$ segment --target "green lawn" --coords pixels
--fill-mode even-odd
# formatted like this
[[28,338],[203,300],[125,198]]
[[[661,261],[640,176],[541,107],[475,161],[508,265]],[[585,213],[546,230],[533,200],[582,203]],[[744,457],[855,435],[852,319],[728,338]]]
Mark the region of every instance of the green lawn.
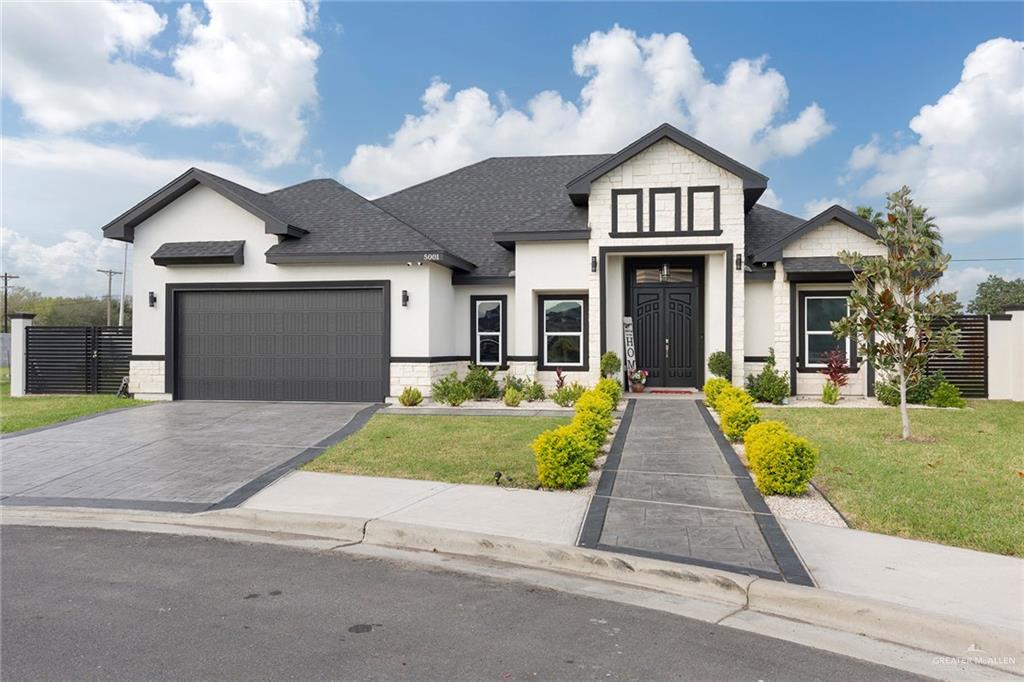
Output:
[[0,368],[0,433],[8,433],[52,424],[116,408],[144,405],[147,401],[119,398],[112,395],[44,395],[10,398],[10,368]]
[[814,481],[856,528],[1013,556],[1024,556],[1024,404],[1004,401],[970,401],[968,410],[910,410],[914,442],[899,441],[899,414],[896,408],[876,409],[780,408],[762,410],[766,418],[785,421],[793,431],[812,440],[821,448],[821,460]]
[[494,484],[494,472],[500,471],[512,486],[533,488],[537,485],[535,462],[530,443],[543,431],[569,422],[569,418],[553,417],[410,415],[386,415],[376,414],[364,428],[305,465],[303,469],[309,471],[431,480],[455,483]]

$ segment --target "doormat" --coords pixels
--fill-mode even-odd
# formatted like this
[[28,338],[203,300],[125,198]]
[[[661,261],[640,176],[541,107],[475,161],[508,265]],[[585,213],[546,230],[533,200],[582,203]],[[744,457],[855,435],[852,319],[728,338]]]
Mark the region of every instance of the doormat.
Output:
[[648,392],[655,394],[695,394],[695,391],[687,389],[659,389],[651,388]]

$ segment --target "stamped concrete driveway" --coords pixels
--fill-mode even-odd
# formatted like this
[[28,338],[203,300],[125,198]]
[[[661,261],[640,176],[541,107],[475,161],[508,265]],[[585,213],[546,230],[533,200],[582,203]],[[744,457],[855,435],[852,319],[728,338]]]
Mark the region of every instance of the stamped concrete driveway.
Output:
[[190,512],[202,511],[215,506],[233,506],[304,461],[363,425],[376,406],[349,404],[184,401],[158,404],[115,412],[24,434],[14,434],[0,439],[0,503],[7,505],[46,505],[111,507]]

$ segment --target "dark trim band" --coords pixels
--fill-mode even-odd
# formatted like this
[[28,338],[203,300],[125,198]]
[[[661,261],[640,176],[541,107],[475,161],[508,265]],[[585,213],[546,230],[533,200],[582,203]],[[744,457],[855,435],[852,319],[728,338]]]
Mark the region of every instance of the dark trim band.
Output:
[[466,362],[470,361],[470,356],[456,356],[394,356],[390,358],[390,363],[421,363],[425,364],[451,362]]
[[129,359],[131,361],[165,361],[166,359],[165,355],[161,354],[147,355],[136,355],[132,354]]
[[[537,294],[537,347],[538,357],[537,371],[554,371],[559,368],[564,372],[578,372],[589,371],[589,295],[585,293],[563,293],[559,294]],[[545,323],[544,302],[549,300],[581,301],[582,305],[581,348],[580,348],[582,365],[576,365],[566,366],[555,364],[550,365],[544,364],[545,350]]]
[[[687,190],[687,231],[691,233],[721,233],[720,216],[720,186],[717,185],[713,186],[690,186]],[[695,230],[694,223],[694,213],[695,193],[711,193],[713,196],[713,225],[711,230]]]
[[415,263],[419,264],[436,263],[449,268],[467,271],[475,269],[476,265],[445,251],[431,252],[350,253],[323,252],[319,253],[273,253],[274,246],[265,254],[266,262],[272,264],[347,263],[359,264],[372,263]]
[[[618,233],[618,197],[625,195],[631,195],[636,197],[636,226],[635,233],[639,234],[643,232],[643,189],[611,189],[612,202],[611,209],[611,232],[613,235]],[[632,230],[629,234],[633,234]]]
[[[681,193],[682,191],[680,187],[666,187],[662,188],[651,188],[648,190],[649,194],[649,223],[648,230],[657,234],[656,225],[656,196],[659,194],[672,194],[674,198],[674,220],[673,231],[677,233],[682,231],[681,220]],[[664,235],[667,232],[663,230],[660,234]]]

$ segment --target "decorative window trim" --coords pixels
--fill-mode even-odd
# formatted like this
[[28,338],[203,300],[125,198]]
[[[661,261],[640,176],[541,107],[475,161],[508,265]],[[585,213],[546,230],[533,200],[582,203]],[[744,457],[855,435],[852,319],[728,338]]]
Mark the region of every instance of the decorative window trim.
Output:
[[[587,294],[568,293],[566,294],[543,294],[537,296],[537,370],[542,371],[553,371],[560,367],[564,372],[589,371],[589,298]],[[547,351],[545,324],[545,303],[552,301],[569,301],[580,302],[582,306],[582,327],[579,333],[580,338],[581,364],[577,365],[553,364],[548,364],[546,359]],[[578,334],[573,332],[559,333],[554,334],[570,336]]]
[[[687,190],[687,231],[702,234],[717,234],[721,232],[720,217],[720,186],[690,186]],[[695,193],[713,193],[713,225],[711,229],[694,230],[694,215]]]
[[650,188],[648,201],[649,205],[649,222],[648,231],[652,233],[661,234],[669,232],[668,230],[656,230],[656,196],[659,194],[670,194],[674,196],[674,232],[678,233],[682,231],[681,215],[681,200],[682,192],[680,187],[669,187],[665,188]]
[[[470,295],[470,361],[474,364],[502,370],[507,369],[508,363],[507,340],[508,336],[507,313],[507,295]],[[499,336],[499,363],[482,364],[478,362],[479,352],[479,337],[481,333],[477,330],[478,316],[478,303],[497,302],[500,306],[500,332],[484,332],[484,336]]]
[[618,201],[620,196],[627,195],[633,195],[636,199],[636,227],[635,231],[629,231],[622,234],[638,234],[643,232],[643,189],[612,189],[611,192],[612,201],[611,206],[611,230],[613,234],[618,233]]
[[[797,316],[798,320],[798,354],[797,373],[816,373],[825,368],[825,364],[818,362],[809,362],[808,341],[808,335],[823,335],[832,333],[821,331],[808,331],[806,327],[807,317],[807,299],[841,299],[845,300],[849,297],[850,291],[817,291],[812,290],[798,292]],[[857,340],[855,335],[845,338],[848,373],[856,373],[859,369],[859,359],[857,355]],[[849,306],[847,301],[847,311]]]

